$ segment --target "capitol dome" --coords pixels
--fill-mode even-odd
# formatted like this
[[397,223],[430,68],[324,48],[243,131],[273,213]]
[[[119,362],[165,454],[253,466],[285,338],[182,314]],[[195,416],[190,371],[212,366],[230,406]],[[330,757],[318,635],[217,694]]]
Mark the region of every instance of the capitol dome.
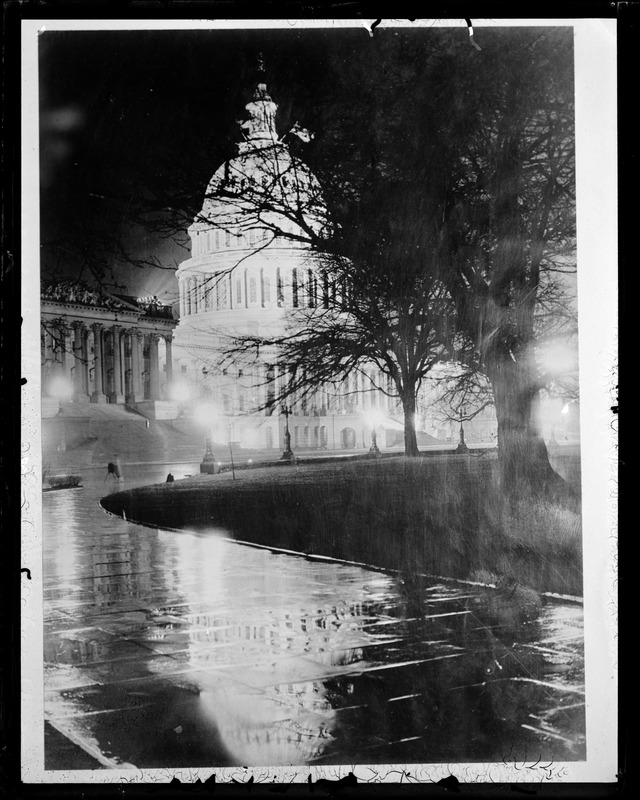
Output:
[[[295,135],[308,142],[310,134],[296,125],[281,138],[276,131],[276,106],[263,82],[258,84],[246,108],[248,119],[240,124],[243,140],[237,144],[238,153],[219,167],[209,182],[201,209],[188,230],[191,241],[191,256],[177,269],[180,303],[173,353],[181,396],[191,398],[187,413],[204,420],[211,441],[269,450],[280,449],[290,429],[293,449],[313,449],[369,447],[365,434],[366,422],[361,414],[357,398],[361,395],[373,408],[372,389],[365,376],[354,373],[339,391],[328,384],[318,387],[311,398],[286,395],[290,372],[275,341],[292,334],[297,324],[310,325],[312,316],[330,308],[344,288],[331,278],[321,244],[329,232],[329,223],[320,185],[310,169],[290,152],[286,138]],[[230,345],[239,340],[249,342],[241,353]],[[286,419],[278,399],[287,396]],[[205,460],[214,458],[209,447]]]
[[322,236],[327,227],[326,211],[319,182],[303,162],[291,155],[287,144],[278,137],[275,125],[277,106],[268,94],[266,84],[258,83],[252,99],[245,107],[250,119],[241,124],[244,140],[238,144],[238,155],[222,164],[214,174],[207,188],[202,208],[189,229],[192,246],[192,257],[201,261],[211,254],[224,254],[225,267],[230,268],[232,259],[241,251],[271,246],[307,248],[311,240]]
[[[257,146],[252,140],[240,144],[240,152],[238,156],[224,163],[214,174],[207,188],[202,209],[189,230],[192,242],[192,254],[199,255],[220,250],[246,248],[248,235],[252,230],[260,234],[259,238],[271,240],[279,238],[296,246],[302,246],[312,237],[321,237],[327,226],[326,212],[319,183],[305,164],[293,156],[284,141]],[[224,236],[207,236],[214,233],[231,233],[229,244]]]
[[291,154],[285,141],[278,138],[275,125],[276,105],[267,92],[266,85],[259,82],[252,99],[246,107],[250,119],[241,124],[244,140],[238,144],[238,155],[222,164],[215,172],[207,188],[201,210],[188,230],[191,241],[191,258],[181,264],[177,272],[180,289],[180,325],[176,334],[179,341],[187,332],[204,331],[202,315],[216,314],[207,320],[211,327],[220,328],[239,333],[246,330],[247,310],[293,308],[312,304],[315,287],[317,258],[311,248],[311,241],[322,237],[327,227],[326,212],[319,183],[305,164]]

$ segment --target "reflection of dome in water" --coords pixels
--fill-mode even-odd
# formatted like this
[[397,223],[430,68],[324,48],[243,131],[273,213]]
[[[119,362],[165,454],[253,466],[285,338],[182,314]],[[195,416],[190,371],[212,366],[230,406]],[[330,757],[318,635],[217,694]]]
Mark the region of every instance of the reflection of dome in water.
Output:
[[316,681],[294,685],[290,684],[268,687],[259,692],[252,693],[240,685],[235,692],[230,681],[217,688],[203,690],[200,695],[201,713],[216,725],[222,742],[239,763],[255,766],[302,765],[319,756],[332,739],[331,731],[336,713],[324,696],[325,689],[322,683]]
[[[240,764],[256,766],[305,764],[320,756],[332,740],[336,714],[323,682],[302,677],[313,663],[312,669],[327,670],[334,675],[350,673],[354,663],[363,661],[363,649],[355,644],[362,641],[362,622],[367,613],[358,599],[338,607],[330,603],[325,606],[314,606],[313,615],[303,612],[295,614],[286,608],[272,609],[263,620],[257,619],[253,610],[250,618],[241,611],[233,617],[205,613],[194,615],[192,622],[195,627],[184,636],[191,654],[190,663],[212,668],[189,680],[198,687],[200,715],[205,726],[215,730],[231,756]],[[244,674],[248,685],[239,683],[248,664],[251,675]],[[157,673],[164,671],[161,662],[152,666]],[[251,683],[257,679],[258,688],[251,688]]]

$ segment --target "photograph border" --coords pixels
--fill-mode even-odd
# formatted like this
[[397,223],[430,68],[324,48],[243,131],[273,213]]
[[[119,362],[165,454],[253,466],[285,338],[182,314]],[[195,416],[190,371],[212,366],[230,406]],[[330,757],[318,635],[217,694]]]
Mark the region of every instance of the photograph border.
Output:
[[[563,764],[567,772],[550,778],[569,783],[607,782],[614,779],[618,758],[611,724],[616,715],[616,551],[617,545],[616,498],[617,444],[610,413],[617,381],[617,250],[617,198],[616,91],[616,24],[614,19],[537,19],[472,21],[479,41],[483,27],[517,25],[571,25],[575,28],[576,88],[576,138],[578,233],[578,272],[581,426],[590,435],[582,437],[585,596],[584,600],[587,702],[587,762]],[[274,769],[140,770],[61,773],[43,770],[43,747],[31,733],[44,723],[42,713],[33,713],[45,703],[42,685],[42,586],[39,518],[41,484],[39,315],[23,312],[22,375],[27,380],[22,393],[22,564],[31,565],[31,580],[22,580],[22,779],[25,783],[146,782],[176,778],[184,783],[216,775],[217,781],[247,781],[249,773],[257,783],[274,776]],[[23,205],[31,210],[22,230],[22,265],[39,263],[37,82],[33,78],[38,30],[55,28],[56,20],[24,20],[22,24],[22,165]],[[412,771],[420,782],[435,783],[454,774],[461,783],[517,782],[523,776],[519,768],[482,764],[443,764]],[[354,766],[277,768],[278,782],[332,779],[358,773],[359,764]],[[223,22],[172,20],[77,20],[78,28],[97,25],[162,28],[225,26]],[[22,309],[39,307],[39,271],[22,269]],[[379,765],[377,780],[395,782],[396,768]],[[335,26],[354,25],[366,27],[365,20],[331,20]],[[304,19],[294,23],[321,27],[324,21]],[[379,24],[407,26],[407,20],[385,20]],[[232,20],[226,24],[245,28],[245,20]],[[58,23],[66,30],[74,26],[71,20]],[[267,20],[256,20],[256,27],[267,27]],[[437,24],[460,25],[459,19]],[[603,265],[610,265],[602,282]],[[276,20],[279,28],[291,22]]]

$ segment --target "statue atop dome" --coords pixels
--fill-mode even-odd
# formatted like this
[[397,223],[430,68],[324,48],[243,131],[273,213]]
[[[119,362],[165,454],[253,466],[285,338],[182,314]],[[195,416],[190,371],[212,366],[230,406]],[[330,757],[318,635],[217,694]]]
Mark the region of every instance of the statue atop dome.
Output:
[[275,121],[277,106],[269,95],[267,85],[264,81],[265,72],[262,54],[258,56],[258,81],[251,100],[245,107],[250,119],[240,123],[241,127],[248,142],[255,147],[267,146],[278,142],[278,135],[276,130]]

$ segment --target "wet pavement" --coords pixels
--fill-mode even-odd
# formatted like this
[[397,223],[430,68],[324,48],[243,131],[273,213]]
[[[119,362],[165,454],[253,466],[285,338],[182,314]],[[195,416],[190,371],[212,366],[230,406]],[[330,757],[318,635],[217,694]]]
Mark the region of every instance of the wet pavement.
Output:
[[[96,767],[204,767],[324,764],[576,760],[585,758],[582,606],[565,604],[538,606],[530,593],[515,589],[496,591],[435,580],[408,586],[391,575],[337,562],[316,560],[247,546],[227,539],[223,530],[173,532],[139,526],[105,514],[97,502],[107,492],[162,481],[169,466],[124,466],[125,482],[105,481],[102,470],[86,470],[83,489],[53,491],[43,495],[45,712],[49,733],[44,742],[47,769],[81,769],[90,758]],[[193,465],[170,465],[176,480],[193,470]]]

